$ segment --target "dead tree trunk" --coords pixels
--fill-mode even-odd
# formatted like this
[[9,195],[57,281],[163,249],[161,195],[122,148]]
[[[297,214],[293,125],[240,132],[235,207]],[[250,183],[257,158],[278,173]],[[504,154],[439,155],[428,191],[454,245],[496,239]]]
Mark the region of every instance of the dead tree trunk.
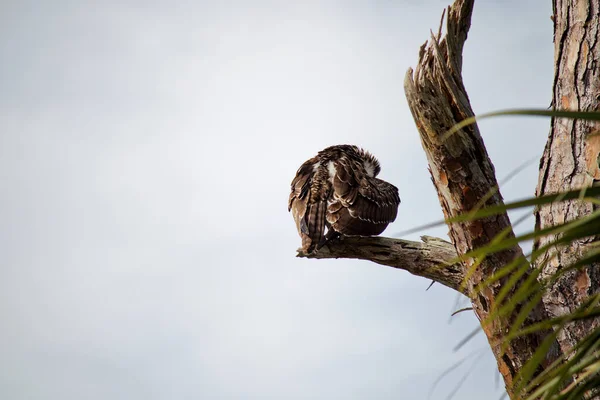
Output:
[[[598,111],[600,107],[600,0],[553,0],[553,10],[555,55],[553,97],[554,108],[582,111]],[[541,162],[537,195],[549,194],[567,190],[589,187],[600,182],[600,135],[590,137],[589,134],[600,129],[600,124],[590,121],[563,119],[554,119]],[[600,263],[568,272],[548,290],[542,299],[549,316],[559,316],[574,310],[588,297],[600,291]],[[593,210],[592,204],[575,201],[569,201],[545,206],[536,212],[536,227],[542,228],[577,219],[590,214]],[[590,239],[573,242],[571,246],[549,250],[541,260],[545,260],[542,277],[551,276],[581,257],[586,245],[594,239]],[[600,324],[600,319],[591,319],[568,324],[557,338],[562,350],[567,355],[571,348]],[[546,237],[535,245],[540,246],[552,241],[556,237]]]
[[[470,24],[473,0],[458,0],[448,10],[446,38],[435,37],[421,49],[418,64],[415,71],[409,70],[405,82],[405,92],[427,156],[431,174],[445,217],[450,218],[466,213],[476,208],[481,200],[487,198],[483,206],[503,204],[494,170],[476,124],[471,125],[446,138],[444,133],[461,121],[474,115],[462,80],[462,50]],[[480,320],[505,381],[507,391],[511,397],[517,397],[512,388],[516,375],[541,344],[549,332],[540,332],[512,340],[503,353],[501,344],[517,318],[519,307],[511,315],[490,320],[489,315],[502,288],[510,282],[517,270],[498,281],[479,290],[475,290],[483,281],[513,261],[524,258],[521,248],[517,244],[511,248],[488,256],[478,266],[473,258],[464,259],[465,266],[473,271],[466,281],[474,310]],[[450,224],[449,235],[459,255],[489,244],[499,235],[514,236],[508,215],[505,213],[484,219]],[[542,304],[538,304],[525,321],[525,325],[548,318]],[[511,288],[512,294],[528,279],[528,271]],[[547,356],[546,365],[556,357],[556,346]]]

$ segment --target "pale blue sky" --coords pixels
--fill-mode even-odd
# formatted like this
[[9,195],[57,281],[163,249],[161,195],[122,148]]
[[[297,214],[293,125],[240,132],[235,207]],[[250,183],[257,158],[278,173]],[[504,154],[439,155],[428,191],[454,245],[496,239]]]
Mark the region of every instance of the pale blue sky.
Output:
[[[437,27],[445,1],[322,1],[123,2],[97,1],[4,1],[0,6],[0,238],[0,398],[15,400],[92,399],[422,399],[442,372],[468,353],[484,348],[484,356],[456,397],[462,399],[497,398],[495,363],[482,334],[457,354],[451,350],[478,322],[467,312],[448,320],[458,297],[439,284],[426,291],[429,282],[400,271],[360,261],[295,259],[295,249],[301,245],[287,207],[289,185],[299,164],[327,145],[346,143],[360,144],[380,158],[383,178],[398,186],[402,202],[397,220],[385,233],[389,235],[442,217],[403,89],[405,71],[416,63],[419,47]],[[553,60],[551,2],[529,1],[477,2],[464,60],[464,79],[476,113],[511,107],[547,107],[550,101]],[[547,120],[500,119],[482,122],[480,126],[500,179],[520,162],[540,155],[550,126]],[[504,198],[515,199],[533,194],[538,175],[534,164],[503,188]],[[468,369],[462,367],[441,382],[430,398],[443,399]],[[444,237],[446,227],[422,232]]]

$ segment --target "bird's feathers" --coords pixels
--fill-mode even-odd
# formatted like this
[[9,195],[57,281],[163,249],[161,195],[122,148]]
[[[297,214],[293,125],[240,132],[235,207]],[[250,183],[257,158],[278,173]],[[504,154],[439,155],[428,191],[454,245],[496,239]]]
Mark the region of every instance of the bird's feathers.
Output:
[[320,242],[324,235],[325,226],[340,233],[350,235],[373,235],[380,234],[390,222],[395,220],[400,200],[397,187],[375,177],[380,171],[379,161],[369,153],[355,146],[341,145],[326,148],[300,166],[292,182],[288,208],[292,212],[299,233],[302,238],[303,250],[310,251]]

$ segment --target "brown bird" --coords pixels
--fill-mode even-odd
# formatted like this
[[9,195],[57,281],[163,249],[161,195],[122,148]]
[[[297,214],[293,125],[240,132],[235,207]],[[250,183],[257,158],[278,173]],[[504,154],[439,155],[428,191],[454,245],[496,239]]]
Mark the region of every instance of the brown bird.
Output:
[[342,234],[366,236],[377,235],[383,232],[389,223],[395,220],[400,200],[397,187],[376,177],[381,170],[379,161],[368,152],[353,145],[339,145],[326,148],[302,164],[291,184],[291,191],[287,210],[291,211],[302,240],[302,251],[309,253],[321,247],[328,241]]

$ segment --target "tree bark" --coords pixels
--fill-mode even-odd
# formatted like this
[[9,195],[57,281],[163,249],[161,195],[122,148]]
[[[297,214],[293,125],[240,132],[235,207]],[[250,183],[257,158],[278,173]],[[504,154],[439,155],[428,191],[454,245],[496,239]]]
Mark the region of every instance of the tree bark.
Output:
[[[581,111],[598,111],[600,107],[600,0],[553,0],[555,59],[554,70],[553,103],[554,108]],[[537,196],[541,195],[589,187],[600,182],[600,136],[588,136],[600,128],[598,122],[566,119],[554,119],[546,146],[541,160]],[[574,270],[565,274],[546,292],[542,300],[550,317],[560,316],[576,309],[587,297],[600,291],[600,263],[595,263],[586,268]],[[560,223],[574,220],[590,214],[593,210],[593,205],[574,200],[545,206],[536,211],[536,226],[540,229]],[[569,247],[550,249],[540,260],[544,261],[541,278],[547,278],[580,258],[586,246],[593,238],[573,242]],[[558,340],[563,352],[567,355],[572,347],[600,325],[599,318],[570,323],[559,333]],[[547,237],[535,244],[539,247],[553,241],[557,237]]]

